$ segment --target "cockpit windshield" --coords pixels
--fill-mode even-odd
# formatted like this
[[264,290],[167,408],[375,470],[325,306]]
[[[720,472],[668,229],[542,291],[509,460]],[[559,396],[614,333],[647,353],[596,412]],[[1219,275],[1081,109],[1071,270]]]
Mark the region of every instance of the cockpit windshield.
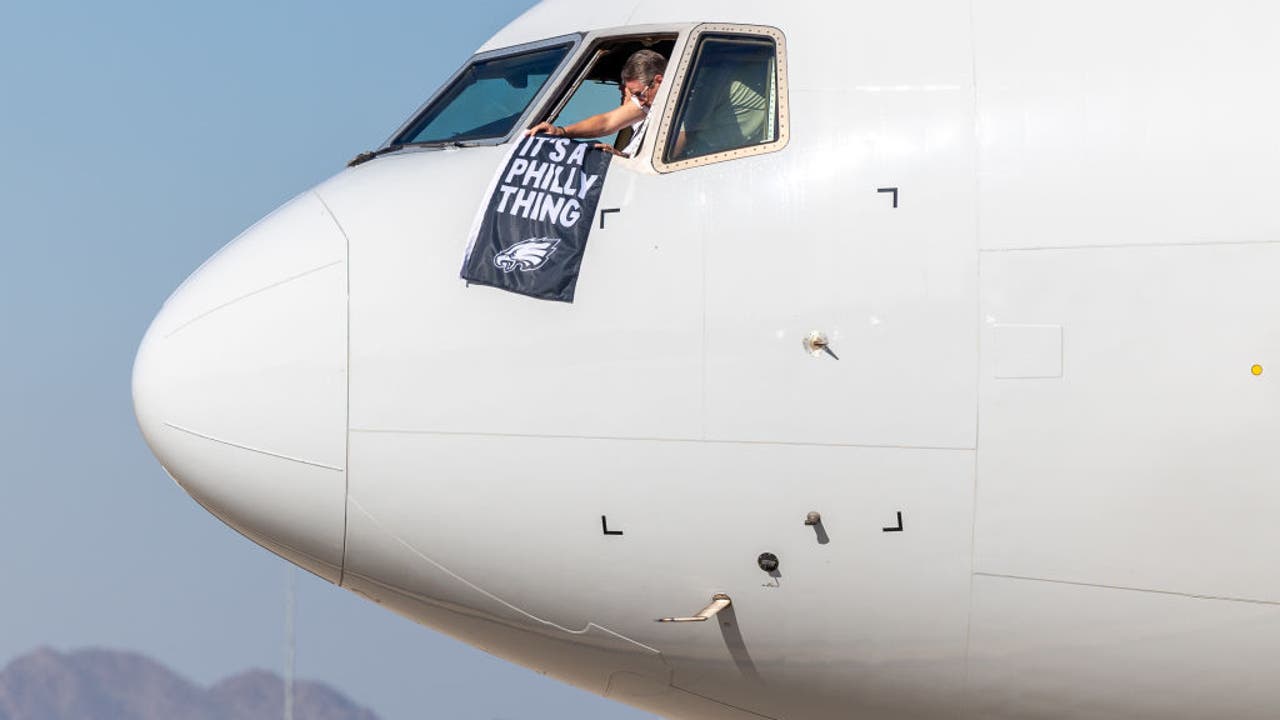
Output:
[[573,47],[570,43],[514,54],[472,61],[419,117],[393,141],[394,145],[437,143],[451,143],[504,138]]

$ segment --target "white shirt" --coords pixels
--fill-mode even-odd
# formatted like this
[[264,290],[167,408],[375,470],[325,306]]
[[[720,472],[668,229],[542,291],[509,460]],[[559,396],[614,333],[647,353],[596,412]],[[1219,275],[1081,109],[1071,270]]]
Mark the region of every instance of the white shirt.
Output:
[[622,152],[625,156],[630,157],[639,150],[647,124],[651,107],[643,105],[637,96],[633,95],[630,98],[640,110],[644,113],[644,117],[637,121],[631,124],[633,133],[629,143]]

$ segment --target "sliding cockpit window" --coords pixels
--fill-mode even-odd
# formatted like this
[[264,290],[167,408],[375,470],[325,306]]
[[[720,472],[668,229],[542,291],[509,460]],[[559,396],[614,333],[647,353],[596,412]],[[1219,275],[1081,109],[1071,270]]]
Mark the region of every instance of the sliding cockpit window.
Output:
[[472,61],[418,118],[394,139],[392,145],[423,144],[445,144],[504,139],[572,49],[572,42],[518,53]]

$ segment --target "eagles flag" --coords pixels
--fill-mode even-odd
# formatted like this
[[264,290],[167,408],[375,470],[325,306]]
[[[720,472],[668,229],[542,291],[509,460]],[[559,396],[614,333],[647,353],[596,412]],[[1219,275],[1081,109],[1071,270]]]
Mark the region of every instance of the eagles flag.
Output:
[[469,282],[490,286],[542,299],[572,302],[582,258],[612,154],[594,147],[595,143],[537,135],[518,142],[494,181],[487,205],[480,209],[460,275]]

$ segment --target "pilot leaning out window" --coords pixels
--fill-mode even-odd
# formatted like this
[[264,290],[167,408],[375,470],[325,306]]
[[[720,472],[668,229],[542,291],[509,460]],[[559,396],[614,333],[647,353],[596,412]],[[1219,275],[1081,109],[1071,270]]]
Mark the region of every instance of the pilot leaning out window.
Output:
[[544,121],[529,129],[525,135],[543,133],[558,137],[577,138],[595,138],[610,135],[629,125],[633,131],[629,144],[619,153],[611,145],[597,144],[599,148],[629,157],[639,148],[648,122],[653,100],[661,84],[667,61],[662,55],[651,50],[644,49],[633,53],[626,62],[621,73],[623,100],[620,106],[612,110],[592,116],[567,126],[556,126]]

